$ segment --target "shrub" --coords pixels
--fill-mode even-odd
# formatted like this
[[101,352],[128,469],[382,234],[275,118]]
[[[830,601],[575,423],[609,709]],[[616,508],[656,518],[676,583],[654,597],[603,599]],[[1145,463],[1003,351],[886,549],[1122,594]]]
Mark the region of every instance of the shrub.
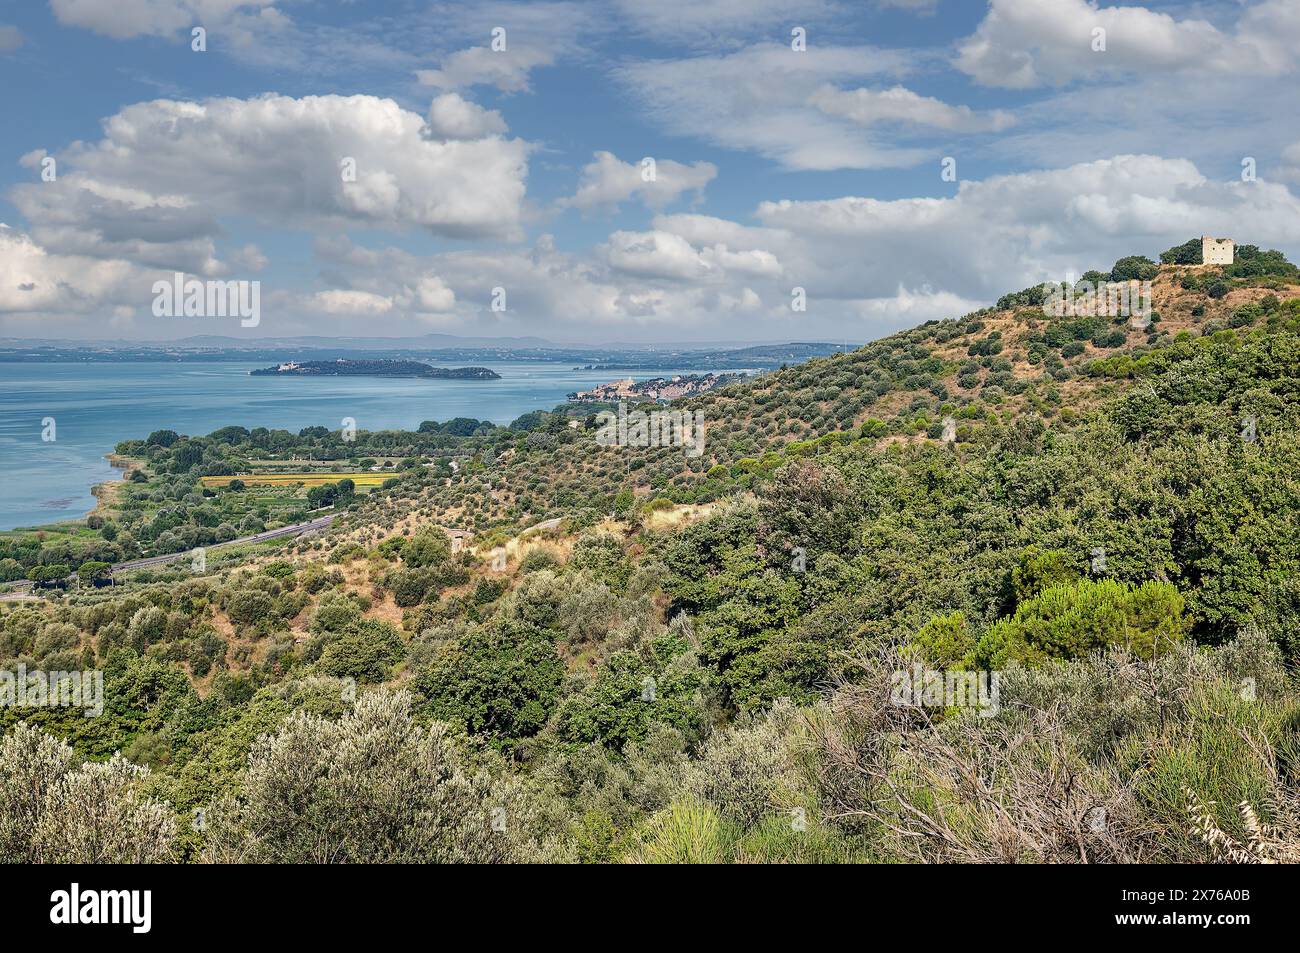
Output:
[[352,561],[365,555],[365,548],[357,543],[353,542],[343,544],[334,548],[328,560],[332,564],[339,564]]
[[460,725],[498,746],[536,734],[543,727],[557,701],[565,667],[547,634],[527,623],[496,624],[490,630],[464,637],[416,674],[414,684],[425,702],[424,709],[433,717]]
[[964,615],[960,610],[949,614],[933,616],[913,637],[912,643],[928,663],[940,668],[951,668],[965,665],[975,645],[974,639],[967,627]]
[[[381,691],[360,696],[354,709],[337,722],[304,713],[294,714],[277,733],[257,739],[240,781],[241,797],[224,799],[213,811],[206,856],[215,862],[291,863],[491,863],[541,859],[541,848],[531,835],[540,828],[535,808],[517,783],[474,770],[452,741],[445,725],[420,726],[412,719],[408,694]],[[508,822],[494,830],[494,809]]]
[[336,633],[344,631],[361,618],[361,609],[353,599],[341,592],[326,592],[319,601],[310,624],[310,631],[315,634],[330,632]]
[[1036,546],[1030,546],[1023,551],[1018,564],[1012,571],[1012,585],[1017,602],[1033,597],[1049,586],[1072,583],[1079,578],[1079,573],[1074,567],[1068,553],[1058,550],[1041,550]]
[[385,585],[392,591],[395,603],[400,607],[406,608],[418,605],[424,601],[431,588],[433,581],[428,571],[417,569],[400,569],[388,574],[385,578]]
[[587,571],[595,578],[615,589],[624,588],[631,570],[620,541],[608,533],[588,533],[579,538],[568,563],[571,568]]
[[234,593],[230,598],[227,605],[227,612],[232,622],[242,625],[254,625],[270,617],[273,607],[273,600],[268,594],[259,590],[247,589]]
[[147,798],[143,792],[149,778],[149,770],[130,764],[119,753],[106,762],[79,764],[70,746],[21,721],[0,738],[0,863],[113,864],[163,863],[172,860],[177,825],[171,808]]
[[648,663],[636,653],[629,651],[616,652],[602,666],[594,682],[585,690],[567,698],[557,711],[554,724],[557,735],[565,741],[602,744],[619,751],[630,742],[643,741],[654,724],[670,725],[688,739],[698,737],[704,727],[704,715],[695,697],[704,680],[695,659],[681,641],[666,637],[654,641],[651,648],[652,662]]
[[723,820],[712,806],[689,798],[681,798],[654,816],[639,833],[639,843],[631,856],[636,862],[663,864],[714,864],[726,862],[739,833],[733,825]]
[[400,551],[403,562],[412,567],[438,566],[450,559],[451,553],[450,544],[445,533],[434,530],[423,530],[403,541]]
[[784,814],[792,804],[792,796],[799,785],[799,777],[787,737],[797,715],[794,706],[787,701],[776,703],[767,714],[742,721],[732,728],[714,734],[703,747],[697,760],[688,771],[684,787],[695,797],[716,806],[723,816],[746,828],[776,814]]
[[[884,436],[888,433],[889,427],[884,421],[874,418],[867,418],[860,427],[860,437],[867,439],[876,439]],[[968,387],[973,385],[962,384],[963,387]]]
[[1190,624],[1183,616],[1183,598],[1170,583],[1150,581],[1136,587],[1110,579],[1084,580],[1074,583],[1051,586],[1019,605],[1013,615],[997,621],[978,642],[975,661],[983,668],[1000,669],[1012,662],[1035,664],[1052,659],[1077,658],[1110,646],[1124,646],[1144,658],[1165,650],[1182,639]]
[[396,629],[385,621],[374,619],[363,619],[352,624],[347,631],[325,644],[317,666],[321,673],[336,677],[349,677],[361,682],[377,682],[385,680],[392,665],[404,656],[404,644]]

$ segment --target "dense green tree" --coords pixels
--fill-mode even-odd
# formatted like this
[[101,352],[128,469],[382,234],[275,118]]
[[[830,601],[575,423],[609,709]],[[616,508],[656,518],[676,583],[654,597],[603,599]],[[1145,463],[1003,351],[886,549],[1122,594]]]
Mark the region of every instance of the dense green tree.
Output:
[[426,667],[416,673],[414,684],[425,703],[423,707],[433,717],[464,726],[468,731],[499,745],[534,735],[542,729],[557,702],[564,668],[549,632],[523,621],[497,623],[457,641]]
[[271,616],[274,605],[272,597],[265,592],[255,589],[247,589],[236,592],[231,596],[227,605],[227,612],[232,622],[242,625],[255,625]]
[[1193,238],[1182,244],[1171,248],[1161,253],[1160,258],[1161,262],[1166,264],[1191,265],[1202,263],[1202,243],[1200,238]]
[[651,642],[645,653],[627,651],[617,652],[603,664],[594,682],[584,690],[568,697],[556,712],[554,722],[557,735],[564,741],[601,744],[620,751],[629,743],[644,741],[654,724],[671,725],[689,739],[702,733],[705,717],[699,694],[704,678],[693,653],[680,635],[666,634]]
[[412,567],[422,567],[439,565],[447,561],[451,555],[450,544],[446,534],[436,529],[425,529],[406,539],[401,545],[400,551],[403,562]]
[[1185,636],[1189,623],[1183,614],[1184,600],[1172,584],[1152,581],[1135,587],[1109,578],[1052,586],[1020,604],[1012,616],[996,621],[975,647],[975,663],[985,669],[1001,669],[1013,662],[1035,664],[1050,660],[1080,658],[1094,651],[1118,645],[1144,658],[1169,649]]
[[1116,261],[1110,273],[1110,280],[1116,282],[1135,280],[1144,281],[1154,279],[1159,271],[1159,265],[1144,256],[1133,255],[1121,258]]
[[356,679],[360,683],[385,681],[392,666],[404,657],[404,645],[400,635],[394,627],[382,620],[365,618],[352,623],[347,630],[326,642],[317,665],[320,672],[335,677]]

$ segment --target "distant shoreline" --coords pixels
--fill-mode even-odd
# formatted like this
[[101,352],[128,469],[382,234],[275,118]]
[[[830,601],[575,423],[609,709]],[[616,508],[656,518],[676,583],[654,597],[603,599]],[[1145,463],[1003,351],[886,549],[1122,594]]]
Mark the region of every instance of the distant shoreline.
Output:
[[52,342],[29,342],[0,338],[0,364],[131,364],[136,363],[207,364],[255,362],[283,362],[288,354],[300,361],[371,360],[406,360],[449,367],[506,363],[568,364],[571,369],[658,370],[669,367],[684,371],[757,368],[771,369],[845,351],[845,345],[823,342],[695,347],[689,345],[648,348],[621,346],[592,347],[588,346],[503,344],[494,346],[421,346],[402,341],[386,346],[356,346],[345,339],[334,345],[285,341],[249,342],[246,346],[142,343],[124,343],[95,345]]
[[122,478],[102,481],[91,485],[90,492],[96,501],[96,505],[79,519],[67,521],[83,521],[105,509],[107,500],[113,496],[128,482],[125,478],[126,472],[138,465],[138,461],[111,452],[104,455],[110,466],[121,471]]
[[[416,430],[423,420],[471,417],[504,426],[521,415],[566,404],[567,393],[592,387],[609,379],[601,372],[573,372],[568,362],[483,363],[501,374],[500,380],[444,381],[378,376],[317,376],[315,382],[270,382],[267,377],[251,378],[247,372],[299,354],[285,348],[261,361],[201,363],[100,361],[0,363],[0,375],[16,384],[0,396],[0,422],[23,424],[31,415],[30,400],[24,396],[32,388],[74,380],[88,389],[78,428],[99,435],[88,442],[68,441],[69,467],[32,467],[22,454],[0,454],[0,476],[13,491],[0,504],[0,532],[78,524],[95,511],[97,499],[91,495],[91,486],[108,484],[104,491],[124,496],[131,487],[114,486],[135,467],[148,465],[142,460],[124,461],[111,452],[122,441],[145,439],[152,432],[166,428],[188,436],[203,436],[231,425],[296,432],[305,427],[323,425],[336,429],[344,415],[353,416],[363,430]],[[691,373],[690,367],[667,362],[648,377]],[[47,509],[41,503],[52,497],[76,499],[67,508]],[[65,447],[65,421],[60,417],[59,448]],[[134,395],[125,403],[117,395],[129,391]]]

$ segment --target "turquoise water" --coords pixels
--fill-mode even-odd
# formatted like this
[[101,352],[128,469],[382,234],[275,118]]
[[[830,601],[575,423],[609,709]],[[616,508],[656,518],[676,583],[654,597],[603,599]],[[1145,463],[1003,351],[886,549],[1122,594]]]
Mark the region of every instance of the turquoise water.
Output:
[[[248,376],[248,371],[267,363],[86,362],[26,364],[0,363],[0,530],[80,517],[95,505],[90,486],[119,476],[104,458],[120,440],[142,438],[157,429],[171,429],[187,435],[204,435],[226,425],[297,430],[316,424],[336,430],[344,417],[353,417],[359,430],[414,429],[423,420],[466,416],[506,424],[529,410],[551,409],[570,392],[620,377],[649,378],[683,372],[670,368],[630,372],[573,370],[569,364],[521,363],[486,364],[502,376],[498,381],[460,381],[346,377],[290,379]],[[43,418],[55,418],[55,441],[42,441]]]

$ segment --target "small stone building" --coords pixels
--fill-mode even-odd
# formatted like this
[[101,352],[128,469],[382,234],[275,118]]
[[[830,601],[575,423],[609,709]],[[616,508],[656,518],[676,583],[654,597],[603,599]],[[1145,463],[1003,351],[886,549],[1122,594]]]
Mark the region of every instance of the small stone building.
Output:
[[1228,238],[1215,238],[1208,236],[1202,236],[1202,263],[1208,265],[1221,265],[1233,263],[1235,246],[1233,240]]
[[458,553],[467,548],[473,537],[473,533],[469,531],[443,527],[444,532],[450,539],[452,553]]

